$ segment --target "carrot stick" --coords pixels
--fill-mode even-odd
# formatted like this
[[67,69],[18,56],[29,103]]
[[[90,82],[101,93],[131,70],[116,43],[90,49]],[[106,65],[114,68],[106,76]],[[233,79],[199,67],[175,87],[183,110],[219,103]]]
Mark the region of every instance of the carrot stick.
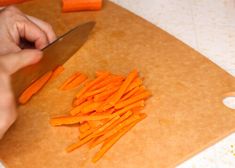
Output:
[[120,99],[126,91],[128,87],[130,84],[138,74],[139,73],[135,70],[133,70],[127,77],[126,79],[121,86],[115,95],[110,102],[111,105],[115,105]]
[[63,12],[81,11],[88,10],[100,10],[102,6],[102,0],[62,0],[62,8]]
[[89,83],[85,86],[82,88],[84,89],[82,89],[76,94],[76,98],[80,98],[80,96],[81,96],[93,86],[102,81],[108,76],[109,76],[109,73],[107,73],[103,74],[103,75],[98,77]]
[[52,77],[51,75],[51,80],[55,79],[56,78],[63,72],[65,68],[62,66],[58,66],[53,72]]
[[135,87],[135,88],[128,92],[124,95],[123,96],[120,101],[121,101],[125,100],[129,98],[133,95],[139,91],[140,87]]
[[78,75],[80,76],[75,77],[75,79],[74,79],[63,88],[63,90],[67,90],[72,89],[78,86],[82,83],[87,79],[87,76],[83,74]]
[[127,88],[125,93],[129,92],[131,90],[136,87],[140,86],[142,83],[142,79],[139,78],[135,78],[132,83],[127,87],[129,88]]
[[85,121],[95,120],[99,120],[109,118],[113,118],[113,116],[109,114],[105,115],[101,115],[81,116],[71,116],[59,117],[53,118],[50,120],[50,124],[53,126],[57,126],[64,125],[74,124]]
[[89,101],[87,101],[78,106],[77,106],[70,111],[70,113],[72,116],[76,115],[81,112],[82,108],[87,105],[93,103],[93,101],[91,100]]
[[84,98],[80,99],[76,98],[74,98],[73,103],[72,102],[73,107],[79,106],[80,105],[86,101],[86,99]]
[[111,73],[108,71],[96,71],[96,77],[97,77],[101,76],[107,73]]
[[86,122],[85,122],[79,125],[79,130],[82,134],[83,133],[90,129],[90,127],[88,123]]
[[51,77],[53,72],[51,71],[48,72],[43,75],[37,80],[30,85],[20,96],[18,101],[19,101],[20,104],[24,104],[28,102],[34,94],[36,94],[39,90],[43,88],[44,85],[48,82]]
[[135,122],[122,129],[117,133],[112,136],[106,140],[105,141],[101,148],[95,155],[92,159],[92,162],[95,163],[100,159],[102,158],[102,157],[114,144],[124,135],[139,122],[142,120],[139,120]]
[[90,148],[92,148],[101,143],[108,138],[112,136],[125,127],[137,121],[142,120],[143,116],[138,115],[134,115],[132,116],[121,123],[117,126],[111,130],[110,130],[104,134],[104,135],[99,138],[93,143],[91,144]]
[[80,75],[80,72],[78,72],[74,74],[67,79],[59,88],[60,90],[64,90],[64,89],[66,86],[67,85],[71,82],[77,77]]
[[88,113],[94,111],[99,107],[101,103],[95,102],[92,103],[84,106],[81,110],[82,113]]
[[117,115],[121,115],[128,111],[137,107],[143,107],[144,105],[144,100],[139,100],[141,101],[136,102],[125,107],[124,108],[119,110],[112,114],[113,116]]
[[98,137],[96,136],[102,132],[116,121],[121,117],[119,116],[117,116],[113,118],[105,124],[99,128],[95,131],[93,132],[92,137]]
[[83,98],[88,98],[88,97],[96,95],[105,91],[106,89],[106,87],[101,87],[103,88],[100,88],[96,90],[91,91],[84,94]]
[[117,126],[117,125],[121,123],[128,118],[133,114],[131,111],[129,111],[124,114],[116,121],[106,129],[98,134],[96,135],[99,136],[100,136],[111,130]]
[[30,1],[28,0],[0,0],[0,6],[6,6],[14,4],[21,3],[26,1]]
[[151,95],[150,92],[147,91],[139,95],[137,95],[128,99],[129,100],[122,101],[118,103],[115,105],[115,109],[120,109],[125,107],[140,100],[143,100],[147,98]]
[[110,88],[110,89],[106,91],[101,93],[94,96],[94,101],[97,102],[103,101],[107,99],[109,96],[110,98],[110,94],[111,95],[119,89],[118,85],[117,87]]
[[91,90],[95,90],[108,85],[112,83],[118,82],[122,82],[124,79],[124,77],[120,76],[116,76],[112,75],[114,76],[107,77],[107,79],[101,82],[96,85],[94,85],[91,89]]

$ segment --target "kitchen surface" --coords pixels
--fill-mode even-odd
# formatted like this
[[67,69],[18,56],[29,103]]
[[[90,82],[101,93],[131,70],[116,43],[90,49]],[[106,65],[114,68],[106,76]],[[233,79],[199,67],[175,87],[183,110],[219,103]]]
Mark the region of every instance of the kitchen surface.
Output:
[[[169,0],[147,0],[143,1],[131,0],[112,0],[115,2],[147,20],[171,34],[201,53],[233,76],[235,76],[235,0],[183,0],[179,1]],[[204,167],[209,168],[230,168],[235,167],[235,134],[232,134],[216,144],[203,151],[176,168],[200,168]],[[229,104],[234,107],[235,99],[230,99]]]
[[[111,0],[114,2],[140,16],[174,36],[188,45],[198,51],[233,76],[235,76],[235,0],[183,0],[179,1],[169,0],[147,0],[143,1],[131,0]],[[210,147],[178,166],[177,168],[200,168],[204,167],[211,168],[230,168],[235,167],[235,134],[231,134],[231,135]],[[235,108],[235,100],[231,98],[226,100],[226,102],[230,107]]]

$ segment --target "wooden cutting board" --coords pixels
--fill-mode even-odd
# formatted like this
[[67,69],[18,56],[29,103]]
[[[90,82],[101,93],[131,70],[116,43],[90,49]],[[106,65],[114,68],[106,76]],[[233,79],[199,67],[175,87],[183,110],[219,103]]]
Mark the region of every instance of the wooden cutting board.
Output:
[[[58,35],[62,34],[78,24],[93,20],[98,22],[87,43],[65,64],[66,70],[57,80],[51,82],[36,96],[26,105],[19,108],[19,118],[0,143],[0,156],[9,168],[50,168],[54,167],[67,168],[140,168],[168,168],[174,166],[224,137],[234,131],[235,125],[235,111],[224,106],[222,102],[223,95],[235,90],[235,79],[227,73],[194,50],[162,30],[124,9],[109,2],[105,2],[104,8],[100,11],[94,12],[82,12],[62,14],[60,0],[35,0],[19,6],[24,12],[50,22]],[[90,150],[85,146],[71,153],[67,154],[64,149],[68,145],[76,141],[78,137],[78,131],[76,127],[51,127],[48,122],[50,117],[60,114],[66,114],[71,107],[71,101],[78,89],[68,92],[62,92],[57,89],[61,82],[74,72],[80,71],[94,77],[95,70],[108,70],[114,73],[125,74],[136,67],[145,79],[145,85],[152,91],[153,96],[147,103],[145,110],[148,115],[147,119],[139,124],[127,134],[96,164],[90,163],[91,156],[99,149]]]

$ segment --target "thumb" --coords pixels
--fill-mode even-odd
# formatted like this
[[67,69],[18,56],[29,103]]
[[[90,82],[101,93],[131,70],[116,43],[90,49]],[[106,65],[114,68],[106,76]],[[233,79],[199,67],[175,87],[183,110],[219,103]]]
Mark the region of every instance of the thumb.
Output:
[[27,49],[14,53],[13,53],[6,55],[0,56],[0,63],[9,74],[13,74],[14,73],[20,69],[29,65],[37,63],[41,58],[42,56],[42,51],[37,50],[33,49]]

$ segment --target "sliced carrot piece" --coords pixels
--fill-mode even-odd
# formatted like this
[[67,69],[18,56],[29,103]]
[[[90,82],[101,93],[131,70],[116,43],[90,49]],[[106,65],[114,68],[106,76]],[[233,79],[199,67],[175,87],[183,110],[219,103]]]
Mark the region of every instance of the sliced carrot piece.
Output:
[[97,102],[93,102],[93,103],[85,105],[81,110],[82,113],[89,113],[96,110],[100,105],[102,103]]
[[87,101],[86,101],[78,106],[77,106],[70,111],[70,113],[72,116],[76,115],[81,112],[82,108],[87,105],[93,103],[93,100],[89,100]]
[[82,134],[83,133],[90,129],[90,127],[88,123],[86,122],[85,122],[79,125],[79,130]]
[[101,148],[95,155],[92,159],[92,162],[95,163],[102,158],[102,157],[116,142],[132,128],[139,122],[142,120],[139,120],[129,125],[122,129],[118,132],[106,140],[105,141]]
[[50,124],[53,126],[57,126],[64,125],[74,124],[85,121],[95,120],[99,120],[109,118],[113,118],[113,116],[109,114],[105,115],[101,115],[85,116],[66,116],[53,118],[50,120]]
[[52,80],[58,77],[65,69],[63,66],[58,66],[53,72],[52,77],[51,75],[51,80]]
[[143,118],[147,117],[145,116],[146,117],[138,115],[134,115],[124,121],[120,124],[111,130],[110,130],[105,134],[99,138],[93,143],[92,143],[90,147],[92,148],[101,143],[108,138],[115,134],[122,129],[127,126],[137,121],[142,120],[142,118]]
[[28,102],[34,94],[36,94],[39,90],[43,88],[44,85],[48,82],[51,77],[53,73],[54,72],[50,71],[48,72],[43,75],[37,80],[30,85],[20,96],[18,101],[19,101],[20,104],[24,104]]
[[121,101],[125,100],[129,98],[133,95],[139,91],[140,87],[136,87],[134,88],[130,91],[128,92],[124,95],[123,96],[120,101]]
[[107,73],[103,74],[104,75],[98,77],[92,81],[88,83],[84,88],[83,86],[83,90],[82,88],[76,95],[76,98],[80,98],[80,96],[81,96],[93,86],[102,81],[109,76],[110,73]]
[[72,89],[79,86],[81,84],[87,79],[87,76],[83,74],[79,74],[81,75],[76,76],[71,82],[66,85],[65,86],[63,89],[63,90],[67,90]]
[[137,107],[143,107],[144,105],[144,100],[139,100],[141,101],[136,102],[125,107],[124,108],[117,111],[114,111],[116,112],[112,114],[113,116],[117,115],[121,115],[128,111]]
[[65,87],[77,77],[82,73],[79,72],[77,72],[75,73],[66,80],[59,88],[60,90],[64,90]]
[[125,107],[129,105],[138,101],[143,100],[151,96],[150,92],[147,91],[139,95],[137,95],[128,99],[124,101],[122,101],[115,105],[115,109],[120,109]]
[[142,79],[138,78],[135,78],[132,83],[127,87],[129,88],[127,88],[125,93],[126,93],[128,92],[134,88],[139,86],[143,83]]
[[102,6],[102,0],[62,0],[62,8],[63,12],[81,11],[88,10],[100,10]]
[[133,71],[129,73],[129,74],[119,89],[116,93],[115,95],[110,102],[110,104],[114,106],[120,99],[124,94],[126,91],[128,87],[135,78],[137,77],[138,73],[136,70],[133,70]]

